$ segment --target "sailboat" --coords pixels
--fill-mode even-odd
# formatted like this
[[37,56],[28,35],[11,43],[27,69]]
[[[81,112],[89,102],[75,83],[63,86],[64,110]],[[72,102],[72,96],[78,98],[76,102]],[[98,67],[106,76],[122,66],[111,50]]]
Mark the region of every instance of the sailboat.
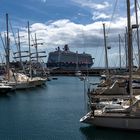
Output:
[[[10,76],[9,69],[9,59],[8,55],[9,51],[8,46],[9,48],[9,44],[8,31],[8,27],[7,29],[7,36],[6,40],[7,38],[6,43],[5,51],[6,53],[6,71],[8,78],[8,79],[5,83],[2,78],[1,80],[0,83],[0,93],[3,93],[1,94],[6,93],[14,89],[14,86],[12,86],[8,83],[9,79],[9,74]],[[8,14],[6,14],[6,21],[8,21]]]
[[9,24],[8,18],[8,14],[6,14],[6,19],[7,33],[6,38],[6,42],[5,46],[6,45],[5,49],[6,57],[6,73],[5,77],[2,81],[3,84],[9,85],[9,86],[14,88],[15,89],[24,89],[32,87],[35,87],[35,85],[31,83],[30,84],[29,77],[24,74],[17,72],[19,73],[13,72],[10,68],[10,53],[9,49],[10,51],[9,44],[9,28],[8,24]]
[[133,96],[132,81],[132,36],[130,16],[130,0],[127,0],[127,14],[128,22],[127,20],[128,32],[128,53],[129,71],[129,98],[130,104],[126,109],[123,105],[122,107],[124,108],[119,109],[115,108],[111,110],[107,110],[106,107],[99,109],[99,110],[94,108],[88,113],[83,117],[80,119],[80,123],[81,122],[92,124],[96,126],[113,128],[122,129],[136,130],[140,130],[140,100],[139,96],[134,98]]
[[[30,46],[31,48],[30,41],[30,37],[29,22],[28,23],[28,35],[29,47],[29,51],[23,51],[26,52],[30,52],[28,53],[30,54],[25,57],[29,57],[30,61],[29,70],[30,77],[23,73],[19,72],[12,72],[14,71],[10,70],[10,66],[9,65],[10,59],[9,54],[10,56],[9,49],[9,44],[8,27],[8,14],[6,14],[6,18],[7,30],[7,36],[6,49],[5,53],[6,51],[6,66],[7,74],[5,78],[5,82],[3,79],[3,83],[8,83],[8,84],[16,89],[22,89],[31,88],[42,85],[43,84],[46,82],[46,79],[39,77],[32,77],[31,59],[31,53]],[[20,47],[19,32],[18,34],[18,38],[19,42],[18,45],[19,49],[18,52],[20,60],[21,64],[22,63],[21,56],[22,58],[21,53]]]

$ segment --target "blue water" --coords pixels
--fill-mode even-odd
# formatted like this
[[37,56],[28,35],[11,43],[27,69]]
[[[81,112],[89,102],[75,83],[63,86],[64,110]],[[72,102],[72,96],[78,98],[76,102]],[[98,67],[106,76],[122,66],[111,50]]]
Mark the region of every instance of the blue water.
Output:
[[[140,139],[140,132],[131,132],[107,129],[95,128],[95,127],[80,123],[79,120],[84,114],[86,110],[85,109],[85,100],[84,91],[85,89],[84,82],[79,80],[77,77],[58,77],[58,80],[53,80],[47,83],[47,86],[42,88],[35,88],[31,90],[18,91],[8,94],[4,96],[0,96],[0,140],[126,140],[124,139],[130,140],[134,140]],[[98,81],[98,77],[93,77],[91,81]]]

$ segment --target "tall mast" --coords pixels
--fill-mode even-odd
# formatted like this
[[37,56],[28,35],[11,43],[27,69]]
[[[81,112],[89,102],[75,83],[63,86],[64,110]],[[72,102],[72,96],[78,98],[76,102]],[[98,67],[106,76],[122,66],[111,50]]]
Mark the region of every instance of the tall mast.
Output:
[[76,51],[76,71],[80,70],[79,69],[78,64],[79,66],[79,64],[78,60],[79,62],[78,57],[78,51]]
[[10,65],[9,67],[10,55],[9,57],[10,53],[9,48],[10,50],[9,45],[9,30],[8,26],[9,28],[8,23],[9,23],[8,20],[8,15],[6,12],[6,28],[7,32],[6,39],[6,72],[8,76],[8,82],[10,79],[10,75],[9,71]]
[[36,55],[37,62],[39,62],[38,49],[38,47],[36,34],[35,32],[35,43]]
[[131,25],[130,10],[130,0],[126,0],[127,4],[127,25],[128,31],[127,29],[128,33],[128,40],[127,38],[128,44],[128,57],[129,71],[129,87],[130,91],[129,91],[131,102],[132,100],[133,91],[132,88],[132,63],[133,59],[132,50],[132,30]]
[[140,47],[139,40],[139,36],[138,23],[138,19],[137,6],[137,0],[135,0],[135,7],[136,21],[136,25],[137,29],[136,27],[137,31],[137,38],[138,52],[138,60],[139,64],[138,65],[140,70]]
[[121,38],[119,33],[119,56],[120,60],[119,58],[120,62],[120,70],[121,68],[121,46],[120,42]]
[[20,40],[19,29],[18,32],[18,52],[20,60],[20,64],[22,64],[21,53],[21,51]]
[[126,68],[128,68],[128,53],[127,40],[128,36],[127,38],[128,34],[127,31],[127,27],[126,27],[125,40],[125,50],[126,62]]
[[18,52],[19,56],[18,56],[20,60],[20,63],[24,72],[25,74],[26,72],[22,61],[21,48],[21,44],[20,39],[19,28],[18,30]]
[[104,35],[104,39],[105,53],[105,65],[108,78],[109,76],[108,63],[108,59],[107,48],[106,41],[106,37],[105,24],[103,22],[103,27]]
[[28,39],[29,51],[29,70],[30,78],[32,78],[32,74],[31,63],[31,50],[30,37],[30,33],[29,20],[28,22]]

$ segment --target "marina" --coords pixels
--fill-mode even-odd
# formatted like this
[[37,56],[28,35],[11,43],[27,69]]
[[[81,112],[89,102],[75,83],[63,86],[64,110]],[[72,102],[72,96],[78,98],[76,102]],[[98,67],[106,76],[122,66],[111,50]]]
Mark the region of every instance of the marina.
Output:
[[[17,91],[13,93],[9,93],[6,95],[0,95],[0,112],[1,116],[0,123],[0,139],[3,140],[9,139],[10,140],[19,140],[23,139],[30,140],[34,139],[35,140],[41,140],[39,139],[46,140],[61,140],[59,139],[65,140],[65,139],[69,140],[73,139],[74,140],[94,140],[98,139],[103,140],[125,140],[123,139],[132,140],[133,138],[140,139],[140,135],[139,132],[130,132],[110,129],[96,128],[94,126],[90,126],[85,124],[81,124],[79,121],[80,117],[86,112],[85,106],[84,91],[84,82],[80,80],[76,77],[72,77],[58,76],[56,80],[49,81],[47,86],[45,86],[42,88],[38,87],[37,89],[27,89],[25,93],[25,91]],[[90,82],[95,82],[93,81],[99,82],[99,77],[90,77]]]
[[[1,18],[0,23],[0,91],[0,140],[92,140],[125,140],[140,139],[140,56],[139,27],[140,9],[138,0],[126,0],[122,2],[116,0],[110,3],[109,0],[105,1],[71,0],[59,0],[53,3],[51,0],[37,0],[34,2],[31,0],[16,4],[18,0],[14,0],[12,5],[8,0],[3,1],[4,8],[9,10],[0,9],[1,13],[5,12],[5,16]],[[22,12],[17,13],[17,9],[21,9]],[[11,12],[12,8],[16,10]],[[10,10],[9,5],[12,7]]]

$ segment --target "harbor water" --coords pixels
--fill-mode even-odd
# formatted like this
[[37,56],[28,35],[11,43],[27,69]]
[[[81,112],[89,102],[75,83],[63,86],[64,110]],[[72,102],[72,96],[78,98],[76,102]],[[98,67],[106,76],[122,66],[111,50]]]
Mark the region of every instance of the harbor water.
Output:
[[95,83],[99,81],[99,77],[90,77],[91,80],[87,81],[82,81],[76,77],[58,77],[58,80],[52,80],[47,82],[47,86],[24,90],[12,92],[5,95],[0,96],[0,140],[130,140],[134,139],[136,140],[140,139],[140,132],[136,132],[110,129],[96,128],[92,126],[80,123],[79,120],[86,112],[86,97],[85,95],[87,88],[86,86],[87,82],[94,81]]

